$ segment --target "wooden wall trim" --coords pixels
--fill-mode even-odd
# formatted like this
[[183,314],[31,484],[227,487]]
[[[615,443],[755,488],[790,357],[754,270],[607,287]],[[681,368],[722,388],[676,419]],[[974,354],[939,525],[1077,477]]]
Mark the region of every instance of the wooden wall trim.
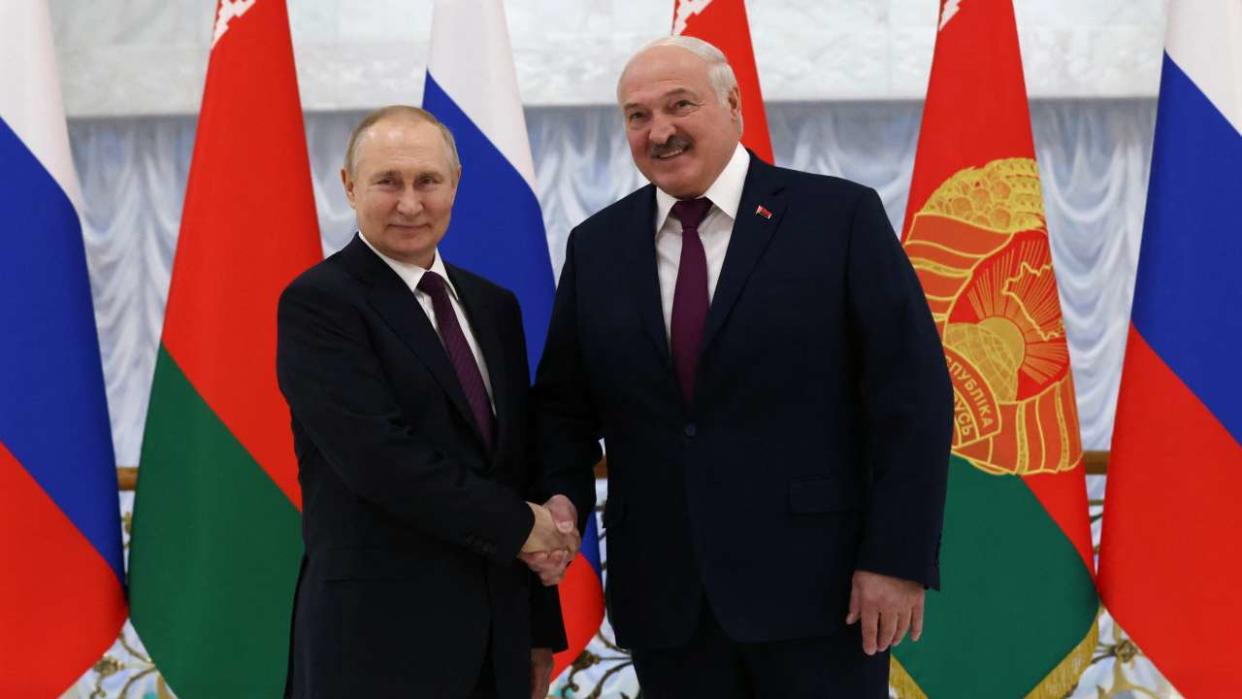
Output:
[[118,486],[120,491],[132,491],[136,488],[138,468],[134,466],[118,466],[117,473]]
[[1106,473],[1109,457],[1109,451],[1084,451],[1084,463],[1087,475],[1106,475]]

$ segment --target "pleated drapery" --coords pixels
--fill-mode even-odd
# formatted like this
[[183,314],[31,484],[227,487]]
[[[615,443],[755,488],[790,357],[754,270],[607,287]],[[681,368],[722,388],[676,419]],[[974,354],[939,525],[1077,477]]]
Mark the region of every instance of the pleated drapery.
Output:
[[[1051,100],[1032,104],[1032,124],[1076,384],[1084,448],[1107,449],[1110,438],[1145,203],[1154,120],[1154,100]],[[192,116],[71,120],[70,139],[85,198],[84,227],[118,464],[137,462],[196,124]],[[903,221],[921,115],[921,102],[847,102],[769,104],[768,117],[778,165],[853,179],[878,189],[895,227]],[[644,183],[632,164],[615,107],[529,108],[527,121],[553,267],[559,271],[569,230],[586,217]],[[353,215],[340,188],[339,171],[348,134],[360,113],[307,113],[305,123],[324,249],[327,254],[346,244],[353,230]]]

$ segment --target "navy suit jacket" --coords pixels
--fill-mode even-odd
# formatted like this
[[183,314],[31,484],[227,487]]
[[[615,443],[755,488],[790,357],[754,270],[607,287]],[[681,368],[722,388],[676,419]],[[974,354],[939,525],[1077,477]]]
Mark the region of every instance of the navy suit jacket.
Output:
[[294,605],[288,693],[298,697],[390,696],[463,697],[478,680],[489,641],[501,698],[529,697],[530,647],[565,647],[556,589],[543,587],[516,557],[534,520],[526,502],[535,476],[528,437],[528,365],[519,310],[514,294],[464,270],[445,265],[487,363],[496,411],[496,447],[488,453],[444,347],[412,291],[366,244],[356,237],[343,249],[298,277],[283,293],[279,303],[277,369],[280,386],[290,407],[302,491],[305,552]]
[[843,627],[853,570],[862,569],[936,586],[954,402],[940,341],[919,283],[873,190],[848,181],[773,167],[752,156],[738,215],[708,315],[693,404],[686,404],[675,379],[661,307],[654,238],[655,188],[646,186],[584,221],[570,236],[545,350],[533,393],[548,493],[563,492],[587,513],[595,502],[591,471],[603,437],[608,455],[609,496],[604,515],[607,546],[607,601],[619,644],[627,647],[669,647],[687,643],[705,599],[730,638],[758,642],[829,635]]

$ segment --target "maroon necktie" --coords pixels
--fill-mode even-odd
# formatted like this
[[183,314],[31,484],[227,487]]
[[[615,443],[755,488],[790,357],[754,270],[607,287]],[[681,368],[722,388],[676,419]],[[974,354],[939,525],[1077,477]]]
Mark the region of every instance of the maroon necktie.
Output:
[[709,305],[706,255],[697,229],[713,204],[706,197],[692,200],[679,200],[672,206],[671,215],[679,220],[682,226],[682,244],[674,293],[671,321],[671,346],[675,372],[685,400],[689,404],[693,402],[695,377]]
[[416,287],[430,296],[440,337],[457,376],[487,449],[491,451],[493,439],[493,417],[487,392],[478,364],[461,327],[451,302],[445,280],[438,274],[429,270],[424,272]]

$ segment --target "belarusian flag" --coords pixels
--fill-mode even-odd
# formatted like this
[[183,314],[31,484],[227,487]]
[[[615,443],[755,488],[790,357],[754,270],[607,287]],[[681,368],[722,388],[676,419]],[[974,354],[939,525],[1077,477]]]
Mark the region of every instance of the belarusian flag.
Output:
[[707,41],[721,50],[728,60],[738,81],[742,99],[743,128],[742,143],[768,163],[774,162],[763,100],[751,41],[747,16],[743,0],[674,0],[673,34],[691,36]]
[[276,310],[279,292],[296,275],[322,257],[287,16],[284,0],[222,1],[218,7],[214,35],[141,456],[130,561],[131,618],[145,646],[174,691],[181,697],[278,697],[283,689],[291,607],[301,550],[299,531],[300,494],[287,410],[278,391],[275,374]]
[[902,697],[1062,697],[1072,688],[1094,652],[1099,603],[1092,576],[1092,554],[1082,454],[1072,378],[1036,163],[1013,10],[1010,0],[943,2],[902,244],[917,271],[941,335],[954,388],[956,412],[941,560],[943,592],[928,594],[924,639],[895,648],[892,683]]

